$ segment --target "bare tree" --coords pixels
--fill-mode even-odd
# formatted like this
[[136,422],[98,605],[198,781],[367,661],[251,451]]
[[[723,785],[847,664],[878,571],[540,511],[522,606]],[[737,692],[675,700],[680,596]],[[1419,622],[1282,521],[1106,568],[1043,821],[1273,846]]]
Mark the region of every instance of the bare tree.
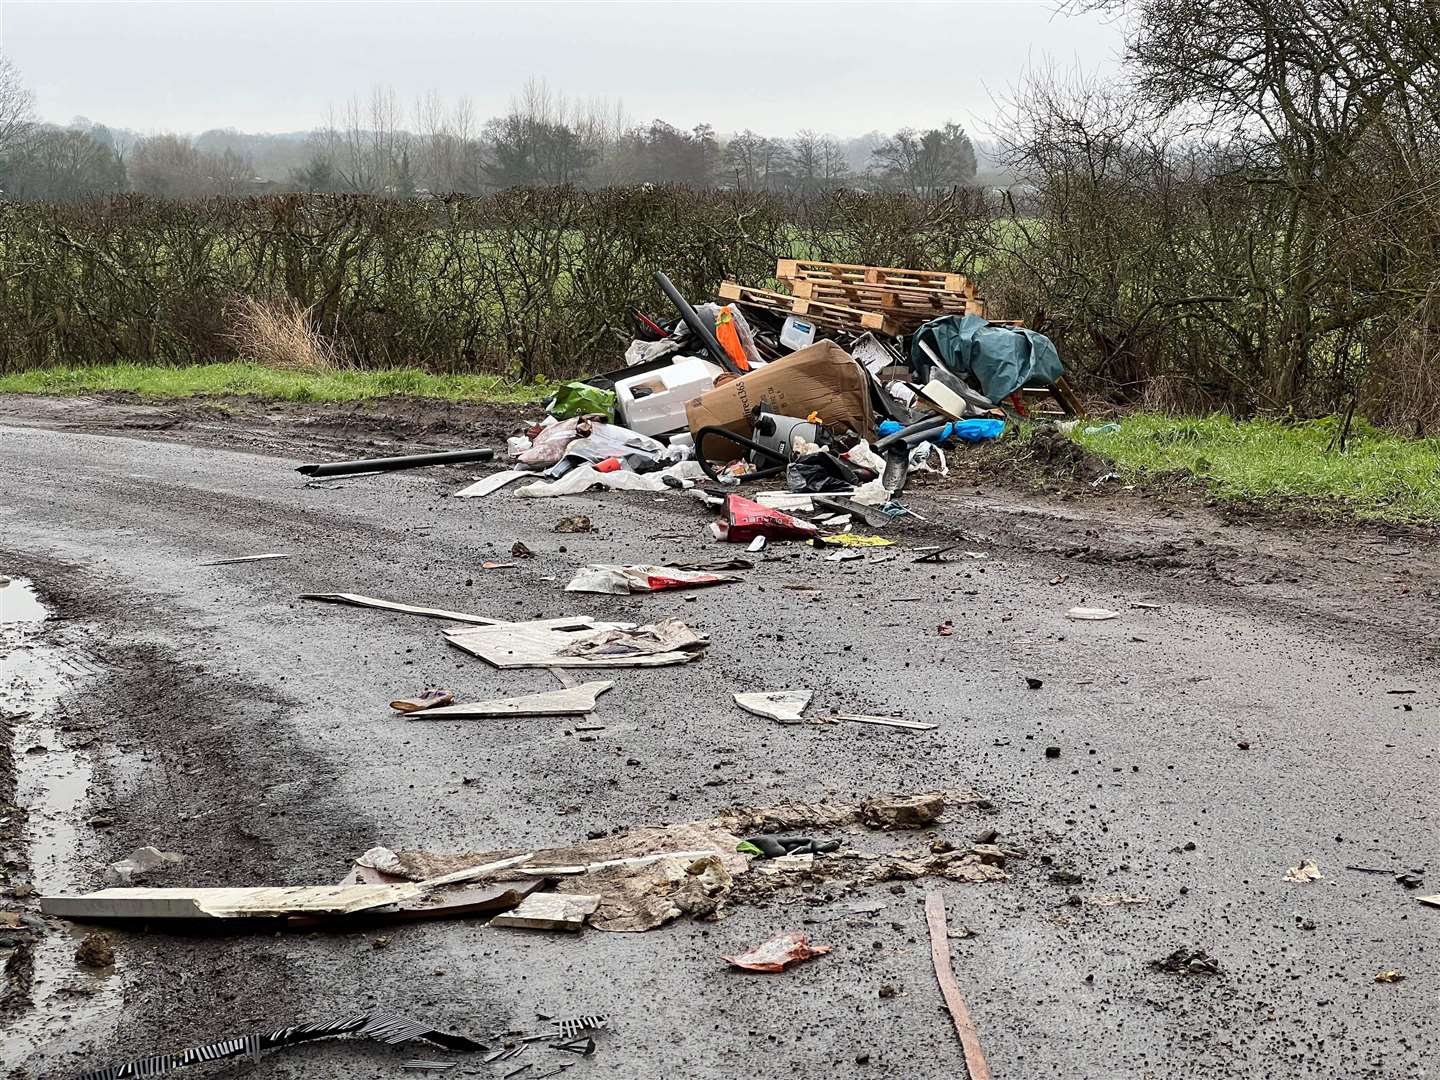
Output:
[[34,127],[34,96],[24,85],[18,70],[8,58],[0,53],[0,158],[23,145]]

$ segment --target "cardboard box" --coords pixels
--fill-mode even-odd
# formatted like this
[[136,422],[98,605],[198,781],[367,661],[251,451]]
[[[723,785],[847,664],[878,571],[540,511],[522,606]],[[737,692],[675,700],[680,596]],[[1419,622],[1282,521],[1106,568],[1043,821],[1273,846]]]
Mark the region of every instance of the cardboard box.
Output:
[[[751,413],[762,403],[770,413],[801,418],[816,412],[825,426],[849,430],[866,439],[874,439],[875,421],[868,376],[861,364],[832,341],[824,340],[721,385],[686,403],[687,424],[692,435],[705,426],[717,426],[747,437],[752,437]],[[706,440],[705,451],[713,461],[732,460],[737,450],[733,444],[718,439]]]

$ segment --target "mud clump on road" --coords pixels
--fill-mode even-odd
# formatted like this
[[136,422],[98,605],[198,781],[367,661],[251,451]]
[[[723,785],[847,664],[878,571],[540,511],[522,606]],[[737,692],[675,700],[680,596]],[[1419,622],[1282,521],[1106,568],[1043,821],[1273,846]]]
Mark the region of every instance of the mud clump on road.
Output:
[[75,953],[76,963],[84,967],[98,969],[112,967],[115,963],[115,953],[108,936],[101,932],[96,931],[87,934],[82,940]]
[[1068,477],[1091,484],[1113,470],[1111,463],[1077,443],[1055,425],[1049,424],[1040,427],[1020,446],[1019,455],[1042,467],[1045,474],[1051,477]]

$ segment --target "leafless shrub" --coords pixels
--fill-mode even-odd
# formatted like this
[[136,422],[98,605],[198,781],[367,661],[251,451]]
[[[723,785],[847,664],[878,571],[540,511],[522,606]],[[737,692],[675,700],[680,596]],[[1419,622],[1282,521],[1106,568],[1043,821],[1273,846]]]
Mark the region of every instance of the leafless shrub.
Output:
[[334,371],[346,366],[336,344],[317,331],[312,321],[312,308],[304,307],[292,299],[265,300],[241,296],[231,305],[229,338],[242,357],[273,369],[314,373]]

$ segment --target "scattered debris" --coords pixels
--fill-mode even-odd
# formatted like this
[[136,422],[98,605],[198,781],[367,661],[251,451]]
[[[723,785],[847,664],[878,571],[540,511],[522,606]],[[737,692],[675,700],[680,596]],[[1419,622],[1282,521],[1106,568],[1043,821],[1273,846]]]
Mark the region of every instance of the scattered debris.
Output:
[[203,566],[216,566],[236,564],[257,561],[265,561],[279,559],[286,559],[292,557],[287,553],[265,553],[259,554],[214,560],[199,564]]
[[944,898],[939,892],[931,892],[926,895],[925,907],[934,971],[946,1006],[961,1043],[969,1080],[990,1080],[991,1074],[979,1042],[978,1033],[954,976],[949,945]]
[[1058,759],[1061,755],[1061,748],[1058,746],[1045,746],[1044,755],[1047,759]]
[[1424,896],[1417,898],[1418,902],[1425,905],[1433,907],[1440,908],[1440,894]]
[[517,540],[512,544],[511,553],[512,557],[529,559],[535,557],[534,552],[529,549],[523,542]]
[[946,620],[937,626],[937,634],[940,636],[953,636],[955,628],[952,620]]
[[587,714],[594,711],[599,695],[611,689],[615,683],[609,681],[594,681],[567,688],[480,702],[455,704],[410,714],[412,719],[422,720],[457,718],[571,716]]
[[552,530],[557,533],[587,533],[593,531],[591,519],[585,515],[570,515],[559,519]]
[[1150,966],[1154,969],[1176,974],[1219,975],[1220,971],[1218,962],[1202,949],[1181,948],[1164,957],[1150,961]]
[[490,922],[491,926],[535,929],[577,931],[582,928],[587,918],[597,910],[603,897],[597,895],[581,895],[554,893],[534,893],[527,897],[515,908],[494,917]]
[[182,855],[174,852],[162,851],[152,846],[135,849],[125,858],[111,864],[108,869],[107,878],[126,886],[134,879],[168,867],[181,864],[185,859]]
[[491,461],[494,456],[494,450],[482,448],[478,449],[452,451],[340,462],[303,464],[297,467],[296,471],[311,477],[320,477],[373,472],[393,471],[426,466]]
[[498,625],[501,621],[471,614],[435,608],[420,607],[357,594],[343,593],[308,593],[299,595],[301,600],[332,603],[387,610],[424,617],[483,625]]
[[873,547],[892,546],[897,542],[889,538],[851,533],[842,533],[820,537],[825,545],[837,545],[849,547]]
[[115,963],[115,953],[107,935],[98,931],[93,931],[85,935],[75,952],[76,962],[82,966],[96,969],[113,967]]
[[737,845],[736,850],[763,859],[777,860],[787,856],[808,854],[812,855],[826,853],[838,850],[840,846],[840,841],[818,841],[812,837],[776,837],[762,834],[746,838]]
[[1402,981],[1407,977],[1397,969],[1390,969],[1379,972],[1375,977],[1374,981],[1377,983],[1397,983]]
[[739,582],[743,579],[731,574],[705,572],[647,565],[628,566],[608,565],[591,565],[579,570],[565,588],[566,592],[584,592],[622,595],[671,589],[681,589]]
[[1028,689],[1035,690],[1042,688],[1044,684],[1040,678],[1028,676],[1025,679]]
[[1079,621],[1100,621],[1113,619],[1118,617],[1119,613],[1110,609],[1085,607],[1073,607],[1065,613],[1069,619]]
[[795,964],[831,952],[833,947],[825,945],[812,946],[804,932],[789,932],[777,936],[739,955],[722,957],[733,966],[750,971],[766,973],[778,973]]
[[416,697],[391,700],[390,706],[393,710],[403,713],[413,713],[451,704],[455,698],[452,690],[438,688],[424,688]]
[[[560,848],[518,853],[503,851],[449,854],[381,849],[366,852],[361,860],[384,868],[384,881],[405,880],[431,889],[482,870],[490,883],[553,881],[558,894],[602,897],[587,925],[603,931],[634,932],[649,930],[687,914],[696,918],[720,918],[733,898],[764,902],[778,889],[799,888],[818,877],[867,884],[913,880],[927,875],[974,883],[1004,882],[1008,876],[1000,863],[1024,853],[989,845],[977,845],[968,850],[906,850],[872,854],[831,850],[832,841],[813,842],[810,835],[850,826],[917,828],[935,821],[946,802],[978,801],[972,792],[877,797],[860,804],[788,804],[760,809],[734,808],[712,819],[664,826],[646,826]],[[759,849],[758,839],[772,832],[814,843],[813,849],[801,855],[803,842],[787,855],[782,844],[780,859],[810,860],[809,865],[767,877],[750,871],[753,852],[739,850],[746,836]],[[776,857],[760,860],[761,867],[775,867]]]
[[1283,878],[1287,881],[1301,883],[1320,879],[1322,875],[1316,863],[1310,860],[1305,860],[1298,865],[1289,869]]
[[737,693],[732,696],[738,706],[751,714],[785,723],[803,722],[803,714],[812,699],[813,691],[788,691]]
[[1395,876],[1395,881],[1403,887],[1412,890],[1423,886],[1424,882],[1422,877],[1413,873],[1403,873]]
[[1153,902],[1153,898],[1144,894],[1134,895],[1119,893],[1111,894],[1096,894],[1087,898],[1090,904],[1100,907],[1113,907],[1143,905]]
[[239,1057],[256,1058],[260,1052],[336,1036],[353,1035],[395,1045],[419,1039],[434,1043],[454,1052],[479,1052],[488,1049],[485,1045],[462,1036],[441,1032],[427,1025],[385,1010],[372,1010],[325,1023],[293,1025],[262,1032],[227,1038],[174,1053],[147,1056],[80,1075],[75,1080],[115,1080],[122,1077],[159,1077],[179,1068]]
[[860,803],[860,819],[863,823],[886,829],[906,829],[921,828],[934,824],[939,818],[945,807],[945,794],[941,792],[929,792],[915,795],[873,798]]

